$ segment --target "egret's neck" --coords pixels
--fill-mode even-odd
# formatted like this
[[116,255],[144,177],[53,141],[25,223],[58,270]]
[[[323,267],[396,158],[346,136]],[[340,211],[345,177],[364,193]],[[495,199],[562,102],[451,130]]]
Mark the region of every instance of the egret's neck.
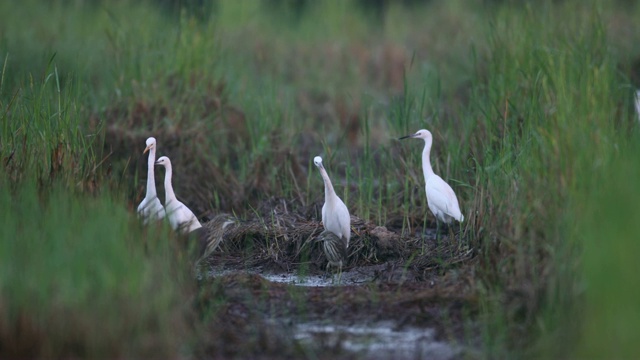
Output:
[[148,161],[148,171],[146,191],[146,197],[148,198],[157,197],[155,182],[154,170],[156,153],[155,148],[151,148],[149,152]]
[[430,176],[434,174],[431,164],[430,159],[430,154],[431,144],[425,141],[425,146],[422,153],[422,164],[424,177],[426,182]]
[[165,191],[166,195],[165,204],[169,204],[172,200],[173,201],[177,200],[174,191],[172,187],[172,168],[170,164],[169,164],[167,165],[166,166],[166,171],[164,183]]
[[320,168],[320,172],[324,182],[325,192],[325,202],[328,202],[336,195],[330,179],[325,169],[324,168]]

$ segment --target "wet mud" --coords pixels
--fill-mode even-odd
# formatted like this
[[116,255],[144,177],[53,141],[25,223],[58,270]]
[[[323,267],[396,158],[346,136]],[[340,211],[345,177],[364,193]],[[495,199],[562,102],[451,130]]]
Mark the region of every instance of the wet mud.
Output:
[[[353,236],[349,250],[349,260],[341,273],[336,269],[325,271],[326,261],[320,245],[313,240],[322,229],[322,224],[312,220],[285,218],[257,226],[245,221],[226,233],[222,245],[199,267],[198,282],[205,288],[211,289],[210,296],[221,296],[229,305],[227,317],[249,319],[260,326],[272,347],[302,349],[294,355],[310,358],[413,359],[443,359],[472,358],[478,345],[473,317],[479,312],[473,269],[474,254],[459,232],[442,230],[437,235],[435,229],[387,229],[354,217],[352,221]],[[262,355],[273,357],[289,353],[276,351]]]

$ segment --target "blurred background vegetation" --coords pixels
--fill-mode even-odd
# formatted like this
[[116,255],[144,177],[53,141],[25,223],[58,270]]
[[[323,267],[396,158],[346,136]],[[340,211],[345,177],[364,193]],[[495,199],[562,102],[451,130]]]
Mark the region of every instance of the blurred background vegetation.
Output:
[[[198,293],[167,228],[142,229],[132,213],[144,195],[144,139],[156,136],[159,154],[172,157],[176,193],[202,220],[224,210],[244,216],[268,198],[286,198],[303,207],[323,200],[321,180],[312,170],[312,156],[323,154],[338,191],[354,214],[390,228],[404,229],[422,225],[427,210],[420,167],[420,145],[399,143],[393,139],[425,127],[434,133],[433,168],[455,188],[465,215],[464,236],[476,251],[472,262],[481,311],[477,316],[482,357],[630,357],[637,354],[633,340],[640,323],[635,284],[640,186],[638,118],[634,111],[634,91],[640,83],[640,6],[633,1],[345,0],[139,1],[28,0],[0,2],[0,202],[3,213],[0,244],[0,355],[5,356],[97,356],[212,355],[206,343],[215,321],[211,314],[224,307],[224,298],[194,307]],[[237,355],[220,342],[215,354]],[[258,342],[239,355],[260,354]],[[298,355],[294,346],[285,354]]]

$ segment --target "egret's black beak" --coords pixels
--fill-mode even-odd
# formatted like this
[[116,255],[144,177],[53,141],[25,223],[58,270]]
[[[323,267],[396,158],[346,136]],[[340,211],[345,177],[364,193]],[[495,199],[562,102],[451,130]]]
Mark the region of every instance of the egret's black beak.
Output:
[[159,165],[160,164],[158,160],[157,162],[156,160],[155,165]]
[[411,138],[415,137],[415,134],[410,134],[412,135],[409,135],[398,138],[398,140],[402,140],[404,139]]

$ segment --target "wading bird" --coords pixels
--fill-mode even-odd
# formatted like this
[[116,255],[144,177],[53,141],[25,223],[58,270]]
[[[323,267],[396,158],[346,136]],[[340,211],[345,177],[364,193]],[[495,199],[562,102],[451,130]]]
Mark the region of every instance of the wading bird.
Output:
[[323,249],[328,261],[326,269],[327,273],[329,271],[329,267],[332,266],[338,267],[340,276],[342,272],[342,266],[348,257],[347,253],[347,249],[345,243],[342,239],[332,232],[328,230],[325,230],[318,236],[317,241],[322,241]]
[[347,261],[346,250],[349,246],[350,234],[350,214],[344,202],[339,198],[335,192],[330,179],[322,163],[322,159],[319,155],[314,158],[314,163],[319,169],[324,182],[325,194],[325,202],[322,208],[322,220],[325,229],[336,235],[339,240],[342,241],[345,252],[328,250],[327,246],[328,242],[324,240],[324,250],[329,262],[327,269],[332,262],[337,263],[333,254],[339,254],[344,257],[340,263],[340,270],[342,264]]
[[153,137],[149,137],[146,141],[146,147],[144,150],[143,154],[149,152],[148,161],[148,170],[147,179],[146,196],[139,205],[137,209],[139,216],[143,218],[143,223],[147,225],[149,221],[162,219],[165,215],[165,209],[161,204],[158,198],[155,183],[154,170],[154,166],[156,154],[156,139]]
[[236,225],[238,223],[238,219],[229,214],[224,213],[216,215],[211,221],[209,221],[203,224],[203,227],[206,231],[203,254],[201,259],[207,258],[219,245],[222,241],[226,230],[232,225]]
[[165,209],[172,229],[181,233],[186,234],[197,229],[203,227],[190,209],[177,199],[172,187],[172,167],[170,159],[166,156],[162,156],[154,164],[164,166],[166,171],[164,183],[165,191]]
[[439,176],[435,174],[432,168],[430,160],[430,152],[432,145],[432,135],[428,130],[422,129],[413,134],[399,138],[399,140],[410,138],[415,138],[424,139],[425,145],[422,154],[422,164],[425,181],[425,187],[427,200],[429,208],[436,218],[436,224],[438,224],[438,220],[448,224],[455,220],[463,223],[464,217],[461,212],[457,198],[451,187]]
[[197,241],[194,243],[188,244],[191,259],[197,259],[194,263],[194,270],[198,268],[200,262],[204,260],[212,254],[222,241],[226,230],[230,228],[230,226],[238,223],[238,219],[229,214],[224,213],[216,215],[212,220],[202,224],[202,227],[195,230],[189,234],[192,241]]

